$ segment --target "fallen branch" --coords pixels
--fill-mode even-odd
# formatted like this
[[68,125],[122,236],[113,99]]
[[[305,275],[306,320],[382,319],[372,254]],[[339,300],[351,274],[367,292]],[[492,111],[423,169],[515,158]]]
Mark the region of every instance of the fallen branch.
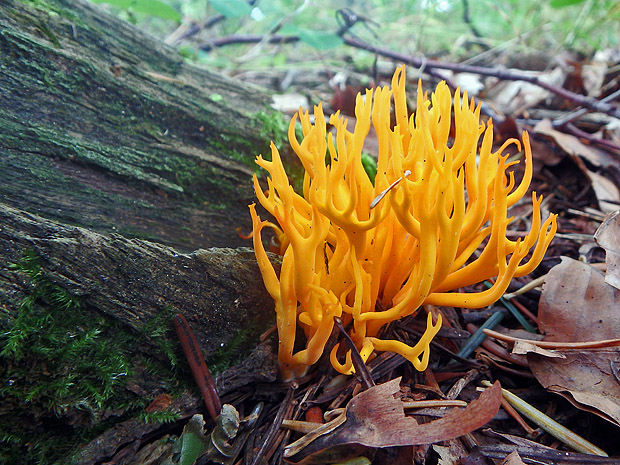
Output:
[[[594,99],[545,82],[536,77],[515,71],[445,62],[415,57],[385,49],[373,45],[356,38],[342,36],[343,41],[346,45],[371,52],[384,57],[392,59],[423,70],[430,69],[440,69],[463,73],[469,73],[492,77],[508,81],[520,81],[527,82],[540,87],[556,95],[571,101],[586,108],[620,118],[620,110],[614,106],[601,100]],[[205,51],[232,44],[255,43],[261,42],[281,44],[292,43],[299,41],[299,37],[295,35],[280,35],[276,34],[266,38],[260,35],[232,35],[212,40],[207,44],[203,44],[200,48]]]

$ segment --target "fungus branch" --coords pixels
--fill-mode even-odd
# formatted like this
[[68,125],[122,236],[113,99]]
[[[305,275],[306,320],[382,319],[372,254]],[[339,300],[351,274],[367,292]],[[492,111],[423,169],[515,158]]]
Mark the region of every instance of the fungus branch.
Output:
[[[375,351],[393,351],[410,360],[419,371],[428,365],[430,342],[441,326],[441,315],[435,322],[429,313],[426,332],[413,348],[401,342],[381,339],[381,330],[389,323],[416,312],[424,304],[480,308],[491,304],[504,293],[512,277],[530,273],[540,262],[556,230],[555,214],[541,222],[540,199],[532,192],[533,217],[531,230],[522,240],[510,241],[506,236],[509,208],[523,198],[532,178],[532,156],[527,132],[522,136],[525,159],[524,176],[518,186],[503,151],[513,142],[520,149],[522,143],[514,138],[493,152],[493,124],[480,122],[480,107],[457,90],[453,98],[446,84],[441,82],[429,97],[418,84],[417,111],[409,116],[405,94],[405,66],[396,70],[391,86],[380,87],[357,96],[355,129],[347,131],[347,120],[338,113],[328,118],[336,133],[327,135],[325,118],[320,104],[314,108],[314,123],[307,112],[298,112],[303,135],[301,142],[294,137],[294,117],[289,130],[290,144],[305,168],[303,193],[296,193],[290,184],[277,149],[272,145],[271,162],[259,156],[255,162],[270,173],[267,192],[263,192],[255,175],[254,186],[259,203],[276,219],[278,225],[261,220],[251,204],[254,248],[267,290],[275,301],[279,339],[279,359],[285,379],[300,376],[319,359],[332,332],[334,317],[340,317],[365,362]],[[379,150],[374,186],[364,170],[361,157],[363,143],[372,123],[377,135]],[[260,237],[263,227],[273,228],[280,239],[283,258],[279,276],[269,261]],[[350,350],[341,362],[336,345],[330,354],[331,363],[337,371],[348,375],[354,371]],[[494,287],[479,293],[449,292],[494,277]],[[298,326],[306,335],[306,347],[296,353],[293,349]],[[397,123],[391,127],[392,107]]]

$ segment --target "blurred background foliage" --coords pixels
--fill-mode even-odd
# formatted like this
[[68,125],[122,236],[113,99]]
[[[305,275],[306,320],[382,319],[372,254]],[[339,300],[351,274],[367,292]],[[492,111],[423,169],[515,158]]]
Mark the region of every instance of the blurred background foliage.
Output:
[[[454,61],[467,61],[471,64],[497,63],[497,56],[544,52],[549,57],[564,51],[575,52],[586,58],[598,50],[620,47],[620,2],[614,0],[328,0],[92,0],[156,36],[177,47],[188,60],[234,74],[287,68],[293,66],[297,69],[352,63],[359,68],[366,68],[374,59],[372,54],[345,46],[337,33],[350,12],[361,18],[347,33],[374,45],[405,54]],[[212,47],[213,43],[224,38],[249,35],[265,38],[263,42]],[[301,41],[294,43],[268,43],[266,39],[276,34],[297,36]]]

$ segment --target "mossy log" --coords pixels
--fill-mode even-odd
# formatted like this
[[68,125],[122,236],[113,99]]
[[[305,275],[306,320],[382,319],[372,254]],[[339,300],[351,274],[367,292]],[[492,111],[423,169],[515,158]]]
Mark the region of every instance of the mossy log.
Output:
[[[128,239],[118,234],[104,235],[83,228],[63,225],[0,204],[0,260],[5,264],[20,263],[22,251],[33,251],[39,259],[46,279],[79,299],[86,308],[109,316],[135,331],[139,331],[150,321],[165,310],[170,315],[182,312],[193,327],[199,344],[208,353],[213,353],[229,342],[241,330],[250,325],[264,330],[273,318],[271,314],[273,305],[262,283],[253,251],[247,248],[222,248],[200,249],[190,253],[181,253],[170,247],[139,239]],[[19,273],[5,269],[0,277],[0,300],[11,316],[30,290]]]
[[263,90],[185,63],[179,52],[84,0],[57,0],[35,1],[5,0],[0,9],[0,201],[12,207],[72,225],[146,239],[188,250],[204,247],[232,247],[245,245],[235,232],[235,227],[249,228],[248,203],[252,200],[251,183],[255,155],[266,150],[273,135],[265,131],[265,121],[276,117],[269,108],[270,96]]
[[[250,230],[247,206],[253,199],[251,180],[254,156],[267,150],[269,139],[282,137],[263,128],[278,126],[278,116],[269,109],[270,95],[261,89],[187,64],[176,50],[83,0],[5,0],[0,7],[0,329],[0,347],[3,405],[0,409],[2,443],[13,443],[13,451],[27,463],[47,463],[44,450],[52,450],[56,460],[79,443],[60,448],[57,434],[46,429],[50,417],[72,441],[90,440],[84,429],[100,428],[145,407],[152,398],[175,385],[175,380],[164,380],[145,364],[152,355],[165,370],[171,366],[156,348],[161,342],[176,344],[169,316],[177,312],[185,314],[203,350],[210,354],[226,346],[250,326],[254,336],[273,322],[273,304],[265,290],[252,252],[234,229]],[[108,403],[117,393],[95,393],[99,404],[80,399],[60,405],[53,396],[40,401],[33,393],[43,391],[32,383],[62,379],[49,371],[54,361],[39,367],[49,347],[30,347],[33,361],[9,348],[20,336],[13,329],[35,284],[19,266],[25,252],[37,258],[42,278],[50,287],[76,297],[81,305],[66,307],[83,312],[95,323],[101,318],[114,322],[100,332],[76,327],[76,337],[93,338],[111,347],[110,328],[121,328],[124,360],[141,366],[129,367],[130,380],[118,389],[128,392],[123,408]],[[265,379],[274,377],[274,365],[263,361],[256,371]],[[33,317],[45,316],[47,299],[36,300]],[[154,338],[142,337],[155,320],[164,322]],[[234,373],[222,383],[230,390],[239,374]],[[62,365],[64,377],[81,368]],[[22,342],[29,345],[28,334],[40,333],[42,328],[31,328]],[[242,382],[251,382],[252,376],[244,371]],[[117,386],[111,367],[111,385]],[[61,386],[68,393],[74,386]],[[86,409],[90,416],[79,415]]]
[[[15,262],[26,247],[42,255],[51,280],[69,291],[87,298],[89,305],[135,328],[166,305],[187,313],[205,325],[197,330],[206,350],[225,343],[244,321],[250,321],[267,301],[251,252],[227,250],[180,253],[212,247],[231,248],[250,245],[236,234],[236,227],[251,228],[247,206],[253,197],[251,182],[253,160],[274,135],[264,131],[265,118],[278,118],[269,110],[270,95],[262,89],[186,64],[176,50],[84,0],[6,1],[0,9],[0,206],[3,243],[0,257],[4,265]],[[8,298],[9,312],[16,307],[15,299]],[[0,286],[11,295],[6,279]]]

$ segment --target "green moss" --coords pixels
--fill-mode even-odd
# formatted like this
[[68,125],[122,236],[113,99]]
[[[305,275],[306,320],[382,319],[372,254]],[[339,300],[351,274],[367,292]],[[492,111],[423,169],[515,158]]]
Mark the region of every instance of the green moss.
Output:
[[[11,271],[31,281],[31,288],[14,317],[0,328],[0,377],[5,381],[0,388],[0,444],[0,463],[45,464],[66,463],[75,447],[89,440],[116,421],[139,415],[151,400],[148,396],[138,396],[125,387],[138,368],[157,372],[157,383],[172,395],[187,387],[187,383],[178,380],[175,371],[177,357],[172,342],[162,336],[170,327],[170,309],[165,309],[144,326],[138,335],[129,331],[119,323],[104,316],[93,318],[92,313],[84,311],[81,301],[47,279],[39,258],[33,251],[26,251],[19,263],[10,265]],[[136,339],[143,345],[155,348],[162,358],[130,355],[128,349],[136,346]],[[168,411],[148,420],[169,421],[174,415]]]
[[259,137],[264,140],[264,147],[248,140],[244,134],[221,133],[219,138],[214,138],[211,142],[217,151],[231,159],[239,162],[254,169],[254,159],[256,155],[268,147],[269,138],[261,136]]
[[248,355],[248,347],[255,347],[257,343],[258,337],[257,333],[260,333],[260,326],[258,321],[246,325],[235,334],[229,343],[219,349],[214,353],[210,355],[207,361],[210,372],[214,375],[221,372],[230,367],[243,360],[244,357]]
[[177,312],[171,307],[167,306],[159,312],[152,318],[140,329],[139,333],[142,338],[151,342],[157,348],[159,353],[165,355],[169,362],[171,367],[176,369],[178,360],[177,354],[178,346],[166,337],[166,333],[170,331],[172,319]]
[[262,126],[260,134],[261,138],[273,141],[277,148],[281,151],[288,138],[288,127],[289,125],[282,113],[271,110],[269,111],[261,111],[255,114],[254,118],[260,122]]

